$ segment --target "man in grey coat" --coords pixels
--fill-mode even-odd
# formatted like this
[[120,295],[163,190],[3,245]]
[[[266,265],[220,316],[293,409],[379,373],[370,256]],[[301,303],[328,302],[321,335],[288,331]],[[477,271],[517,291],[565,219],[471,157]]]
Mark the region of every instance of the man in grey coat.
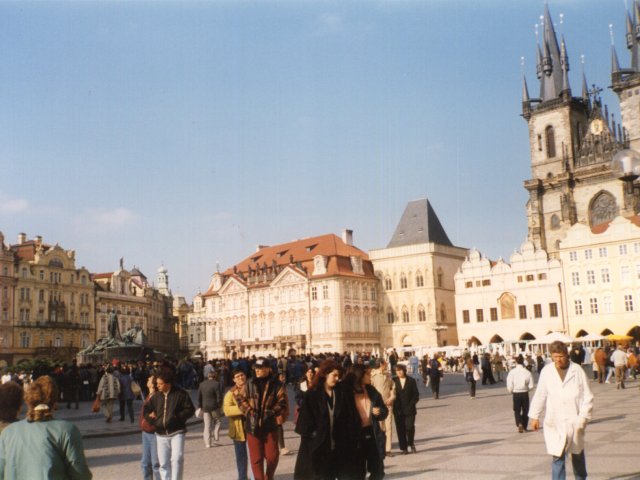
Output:
[[[222,405],[219,382],[216,380],[217,375],[214,370],[210,370],[206,379],[200,385],[198,391],[198,407],[202,410],[204,425],[203,437],[206,448],[213,446],[220,446],[219,439],[219,431],[223,414],[221,409]],[[214,441],[211,442],[212,436]]]

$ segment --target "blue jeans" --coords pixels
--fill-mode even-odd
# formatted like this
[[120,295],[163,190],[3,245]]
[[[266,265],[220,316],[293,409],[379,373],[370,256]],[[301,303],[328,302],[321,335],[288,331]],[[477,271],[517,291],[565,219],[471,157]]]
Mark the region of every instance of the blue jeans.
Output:
[[238,480],[248,480],[247,474],[248,460],[246,441],[241,441],[233,440],[235,452],[236,463],[238,474]]
[[[586,480],[587,476],[585,455],[583,450],[580,454],[571,454],[571,457],[575,480]],[[552,480],[566,480],[566,473],[565,464],[566,452],[560,457],[553,456],[552,465]]]
[[182,480],[183,476],[184,458],[184,449],[185,433],[178,433],[170,436],[162,436],[156,435],[157,449],[158,457],[160,468],[160,475],[162,480]]
[[149,433],[142,431],[142,455],[141,466],[144,480],[161,480],[159,469],[159,465],[156,440],[156,437],[154,433]]

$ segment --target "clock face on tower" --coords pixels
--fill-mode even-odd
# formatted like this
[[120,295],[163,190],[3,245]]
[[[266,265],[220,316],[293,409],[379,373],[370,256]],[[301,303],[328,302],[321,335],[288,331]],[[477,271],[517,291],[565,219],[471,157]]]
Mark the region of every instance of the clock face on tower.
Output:
[[603,123],[602,119],[594,119],[591,123],[589,127],[591,134],[595,135],[599,135],[602,133],[603,129]]

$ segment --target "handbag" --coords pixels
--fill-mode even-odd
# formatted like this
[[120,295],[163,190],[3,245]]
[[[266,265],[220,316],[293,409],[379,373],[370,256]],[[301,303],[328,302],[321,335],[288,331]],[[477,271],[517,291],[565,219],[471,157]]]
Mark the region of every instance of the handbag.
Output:
[[132,381],[131,384],[131,390],[134,396],[134,397],[138,398],[137,397],[141,396],[142,390],[141,392],[141,388],[139,385],[136,381]]
[[479,381],[481,377],[479,372],[476,366],[473,371],[473,380],[478,381]]
[[100,411],[101,405],[101,400],[99,395],[97,395],[92,405],[92,412],[96,413]]

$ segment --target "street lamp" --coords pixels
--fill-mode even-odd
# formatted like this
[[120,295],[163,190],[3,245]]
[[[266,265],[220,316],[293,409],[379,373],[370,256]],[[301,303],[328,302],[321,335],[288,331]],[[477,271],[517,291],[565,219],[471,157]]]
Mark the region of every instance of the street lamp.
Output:
[[626,210],[630,210],[630,214],[635,214],[637,209],[638,204],[637,197],[634,193],[634,182],[640,175],[640,153],[631,149],[624,149],[617,152],[614,156],[611,162],[611,167],[612,175],[624,183],[624,205]]

